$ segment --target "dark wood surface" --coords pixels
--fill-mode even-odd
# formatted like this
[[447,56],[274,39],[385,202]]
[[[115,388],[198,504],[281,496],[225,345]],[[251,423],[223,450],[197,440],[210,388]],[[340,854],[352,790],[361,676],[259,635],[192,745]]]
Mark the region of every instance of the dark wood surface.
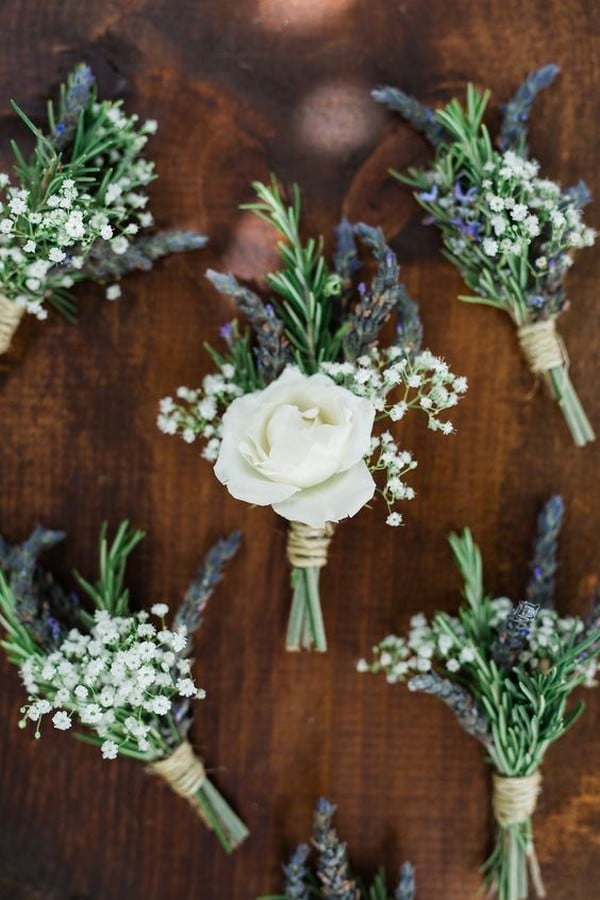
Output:
[[[0,531],[21,540],[37,521],[66,530],[70,539],[47,560],[65,578],[73,565],[93,575],[98,525],[128,517],[148,532],[129,575],[137,605],[180,596],[208,544],[235,526],[245,530],[245,545],[209,609],[195,672],[209,697],[197,711],[194,737],[218,783],[249,824],[253,835],[230,859],[182,802],[131,762],[102,763],[96,751],[48,728],[39,743],[16,727],[23,695],[15,670],[0,662],[0,897],[54,900],[246,900],[280,888],[280,861],[309,834],[313,802],[323,792],[340,804],[337,821],[358,870],[370,875],[380,862],[392,873],[405,857],[417,864],[420,900],[465,900],[476,896],[479,866],[490,846],[489,782],[481,751],[438,702],[354,673],[354,661],[390,630],[403,630],[413,612],[456,607],[459,589],[444,536],[468,523],[483,547],[489,589],[517,597],[524,584],[531,537],[538,505],[553,491],[563,492],[568,507],[557,586],[564,609],[579,612],[598,572],[598,445],[577,451],[551,402],[533,390],[508,321],[490,310],[458,304],[461,280],[439,256],[435,234],[424,229],[409,194],[384,174],[427,154],[419,139],[372,104],[367,91],[378,83],[395,83],[431,102],[442,102],[472,79],[504,100],[531,68],[555,60],[563,74],[536,106],[530,144],[550,175],[569,185],[583,175],[600,195],[597,149],[600,138],[598,4],[589,0],[490,0],[485,2],[370,0],[108,0],[97,4],[73,0],[5,0],[0,7],[0,134],[3,163],[8,164],[7,141],[18,129],[8,98],[41,118],[47,94],[81,58],[95,67],[105,96],[125,91],[128,108],[159,119],[160,129],[151,146],[161,178],[152,188],[154,213],[160,226],[189,226],[211,234],[209,249],[161,263],[152,274],[128,278],[120,303],[106,304],[99,288],[81,289],[81,324],[72,328],[57,317],[23,327],[0,385],[2,433]],[[288,594],[282,525],[270,510],[254,510],[229,499],[195,449],[160,435],[154,426],[157,400],[180,384],[197,384],[210,365],[201,345],[232,312],[202,277],[208,265],[258,277],[272,261],[271,234],[236,208],[249,197],[248,183],[273,171],[303,187],[307,229],[329,235],[341,212],[383,225],[400,255],[406,285],[421,302],[427,344],[470,378],[471,390],[455,417],[459,433],[448,439],[427,432],[424,422],[407,421],[401,440],[421,461],[413,480],[419,496],[405,508],[405,528],[386,529],[382,507],[366,510],[338,530],[322,585],[331,652],[320,658],[283,653]],[[539,850],[551,900],[590,900],[599,896],[600,820],[600,695],[589,690],[587,714],[549,753],[536,821]],[[600,428],[598,252],[582,252],[568,282],[574,310],[562,321],[576,386],[595,426]],[[597,204],[588,210],[591,223],[600,224]]]

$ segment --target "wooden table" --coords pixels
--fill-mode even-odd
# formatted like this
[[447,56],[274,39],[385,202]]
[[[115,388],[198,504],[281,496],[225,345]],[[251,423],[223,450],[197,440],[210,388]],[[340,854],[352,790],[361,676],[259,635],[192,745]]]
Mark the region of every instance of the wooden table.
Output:
[[[162,262],[152,274],[127,279],[122,301],[107,305],[99,288],[80,289],[81,323],[73,328],[57,317],[23,326],[0,385],[2,423],[0,529],[11,540],[21,540],[37,521],[66,530],[70,539],[46,559],[53,571],[66,578],[73,565],[93,576],[98,525],[128,517],[148,533],[128,576],[137,605],[179,598],[208,544],[235,526],[245,530],[244,548],[210,607],[195,673],[209,695],[197,713],[194,738],[217,782],[252,827],[251,839],[229,859],[184,804],[132,762],[102,763],[97,752],[47,727],[41,742],[16,727],[23,696],[16,671],[2,661],[0,769],[0,897],[66,900],[247,900],[280,887],[280,861],[309,834],[313,802],[322,793],[340,803],[337,824],[350,845],[356,870],[369,876],[381,862],[391,874],[405,857],[417,864],[420,900],[464,900],[476,897],[478,869],[491,843],[488,773],[478,745],[461,731],[441,703],[354,673],[355,660],[390,630],[404,630],[415,611],[457,607],[459,587],[444,536],[468,523],[482,546],[491,591],[516,597],[523,590],[536,512],[550,492],[562,492],[568,505],[557,588],[564,609],[580,612],[599,569],[598,445],[577,451],[552,403],[534,390],[508,321],[490,310],[457,303],[462,281],[439,256],[437,236],[420,225],[421,214],[407,192],[385,174],[426,156],[423,142],[369,101],[371,86],[394,83],[432,103],[443,102],[472,79],[505,101],[531,68],[555,60],[563,73],[536,105],[530,143],[549,175],[569,185],[583,176],[599,195],[598,8],[596,2],[428,0],[208,0],[204,2],[5,0],[0,11],[0,135],[4,165],[9,163],[8,139],[19,132],[9,97],[41,120],[47,95],[79,59],[92,64],[105,96],[125,92],[127,109],[158,119],[161,127],[151,146],[161,178],[151,190],[158,225],[191,227],[211,234],[209,249]],[[202,276],[208,266],[258,277],[273,261],[272,234],[236,208],[250,197],[248,184],[272,172],[303,185],[306,232],[330,234],[341,213],[383,225],[401,259],[407,288],[420,300],[427,344],[470,378],[470,393],[455,415],[458,434],[448,439],[428,432],[423,421],[408,421],[400,433],[421,463],[412,480],[419,496],[405,507],[405,528],[388,529],[381,505],[340,527],[322,582],[331,651],[321,658],[282,652],[288,596],[283,527],[269,509],[253,509],[229,499],[195,449],[160,435],[155,426],[157,400],[181,384],[196,384],[211,365],[202,347],[232,311]],[[599,896],[600,818],[600,695],[589,691],[587,715],[548,755],[536,823],[540,855],[551,900],[590,900]],[[562,321],[574,378],[591,419],[600,427],[597,387],[599,253],[585,251],[568,279],[574,311]],[[597,204],[587,218],[600,222]]]

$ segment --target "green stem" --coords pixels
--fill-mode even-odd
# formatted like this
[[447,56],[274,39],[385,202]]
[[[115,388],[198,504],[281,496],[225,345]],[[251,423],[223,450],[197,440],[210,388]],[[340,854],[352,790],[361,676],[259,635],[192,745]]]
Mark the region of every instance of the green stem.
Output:
[[558,366],[548,371],[548,379],[552,392],[562,411],[576,446],[581,447],[594,440],[595,436],[594,432],[573,386],[566,366]]
[[297,651],[301,649],[314,650],[324,653],[327,649],[327,644],[319,592],[319,578],[320,568],[315,566],[292,569],[292,585],[294,590],[286,638],[286,650],[291,651]]
[[206,777],[196,796],[199,811],[207,824],[215,833],[224,850],[229,854],[238,847],[248,835],[249,831],[210,780]]
[[487,887],[497,894],[498,900],[527,900],[529,893],[529,880],[531,879],[533,896],[543,899],[546,895],[534,847],[531,819],[504,826],[499,825],[494,850],[482,868]]

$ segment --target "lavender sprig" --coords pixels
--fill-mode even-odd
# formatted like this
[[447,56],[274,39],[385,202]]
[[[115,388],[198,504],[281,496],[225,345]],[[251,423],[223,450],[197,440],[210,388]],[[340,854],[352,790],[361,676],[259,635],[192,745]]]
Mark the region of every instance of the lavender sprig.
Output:
[[124,254],[116,254],[107,241],[98,241],[94,243],[81,270],[84,276],[94,280],[103,281],[109,279],[118,279],[133,271],[150,271],[155,261],[171,253],[190,251],[204,247],[209,239],[205,236],[191,231],[170,231],[152,235],[146,235],[133,240]]
[[319,854],[317,864],[317,876],[322,889],[324,900],[359,900],[360,894],[358,887],[351,874],[349,863],[346,843],[341,841],[332,825],[332,819],[337,807],[325,798],[319,798],[315,812],[313,830],[313,843]]
[[[95,96],[96,90],[96,80],[90,67],[85,64],[79,64],[68,77],[66,88],[62,84],[59,105],[59,118],[51,131],[51,140],[57,152],[63,151],[75,139],[80,116],[86,109]],[[52,110],[52,120],[54,120],[54,115]]]
[[436,120],[434,111],[422,104],[413,97],[398,89],[390,86],[385,86],[372,90],[371,95],[375,101],[384,105],[389,109],[398,113],[418,131],[422,133],[430,144],[434,148],[448,139],[448,134],[445,128]]
[[419,691],[439,697],[453,712],[462,728],[468,733],[477,738],[484,746],[488,747],[491,741],[488,721],[478,705],[475,699],[465,688],[458,684],[440,676],[437,672],[432,671],[425,674],[412,677],[408,683],[408,689],[414,692]]
[[344,348],[348,355],[357,358],[372,346],[394,308],[399,312],[398,342],[412,354],[417,352],[420,346],[422,331],[417,305],[408,296],[403,286],[399,281],[399,266],[396,257],[387,244],[381,229],[358,223],[354,228],[355,233],[370,248],[377,263],[377,269],[369,291],[364,284],[359,285],[359,298],[348,317],[349,330],[344,339]]
[[505,624],[501,627],[491,647],[491,656],[501,669],[509,671],[514,667],[520,653],[527,644],[532,625],[540,608],[538,604],[525,600],[517,603],[508,614]]
[[564,516],[564,502],[560,496],[555,495],[545,504],[538,518],[537,525],[537,535],[534,545],[534,555],[530,567],[532,573],[526,592],[527,599],[532,603],[544,608],[553,608],[554,604],[555,573],[557,568],[557,544]]
[[256,354],[259,371],[265,382],[269,383],[278,377],[292,358],[291,352],[283,323],[276,314],[272,304],[265,304],[257,294],[238,283],[237,279],[232,274],[224,274],[208,269],[205,276],[221,294],[232,296],[237,307],[247,318],[256,336],[258,345]]
[[309,900],[310,895],[307,880],[309,876],[309,869],[307,862],[310,851],[309,845],[301,844],[296,848],[287,864],[283,866],[285,881],[285,900]]
[[394,900],[414,900],[416,893],[415,868],[410,862],[406,861],[401,867],[400,872],[400,879],[394,895]]
[[343,218],[335,229],[336,241],[336,247],[333,256],[334,268],[336,272],[340,277],[342,281],[342,288],[347,289],[351,286],[353,273],[359,269],[361,265],[355,240],[355,231],[354,227],[346,217]]
[[222,580],[226,564],[235,556],[239,549],[241,542],[241,532],[236,530],[226,538],[222,538],[209,550],[197,575],[188,588],[181,604],[174,617],[174,628],[185,628],[189,635],[198,630],[202,623],[207,603],[218,583]]
[[65,635],[67,627],[56,618],[70,607],[67,595],[51,576],[38,565],[39,556],[48,549],[64,539],[64,533],[50,530],[38,525],[30,536],[21,544],[10,546],[2,537],[0,549],[0,567],[7,577],[8,583],[15,599],[15,610],[20,622],[27,630],[36,644],[47,650],[51,650],[58,645]]
[[[379,869],[371,885],[367,887],[362,881],[355,879],[351,872],[346,843],[340,840],[332,824],[336,806],[325,798],[319,798],[314,813],[312,843],[318,854],[314,874],[309,865],[310,847],[305,844],[299,845],[283,868],[285,878],[284,895],[263,897],[262,900],[336,900],[392,900],[388,894],[384,869]],[[414,867],[406,861],[400,869],[400,877],[393,900],[414,900],[415,893]]]
[[559,72],[559,67],[553,64],[548,64],[528,75],[523,83],[517,90],[513,97],[507,104],[501,105],[503,116],[500,137],[498,143],[501,150],[514,149],[523,154],[527,152],[526,142],[527,134],[527,123],[533,103],[539,92],[551,84]]

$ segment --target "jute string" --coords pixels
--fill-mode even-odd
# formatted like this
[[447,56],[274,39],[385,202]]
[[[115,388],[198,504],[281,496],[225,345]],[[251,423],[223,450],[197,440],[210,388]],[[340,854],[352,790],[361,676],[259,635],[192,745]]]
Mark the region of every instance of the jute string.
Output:
[[299,568],[324,567],[327,563],[329,546],[334,532],[334,525],[327,523],[323,528],[315,528],[299,522],[292,521],[289,525],[287,540],[287,557],[292,567]]
[[15,332],[24,314],[24,310],[15,303],[10,301],[0,292],[0,354],[5,354],[8,350]]
[[569,361],[565,346],[557,332],[554,319],[549,319],[522,326],[518,329],[519,344],[533,374],[543,374],[554,368],[568,368]]
[[[522,777],[506,777],[493,773],[493,809],[496,820],[500,826],[504,828],[523,823],[533,815],[541,788],[541,774],[538,770],[531,775]],[[539,864],[533,842],[530,840],[526,853],[531,879],[535,890],[538,897],[546,897]]]
[[205,818],[200,810],[196,795],[207,777],[203,763],[196,755],[188,741],[183,741],[170,756],[165,759],[151,763],[149,769],[163,778],[176,794],[188,800],[201,817]]

